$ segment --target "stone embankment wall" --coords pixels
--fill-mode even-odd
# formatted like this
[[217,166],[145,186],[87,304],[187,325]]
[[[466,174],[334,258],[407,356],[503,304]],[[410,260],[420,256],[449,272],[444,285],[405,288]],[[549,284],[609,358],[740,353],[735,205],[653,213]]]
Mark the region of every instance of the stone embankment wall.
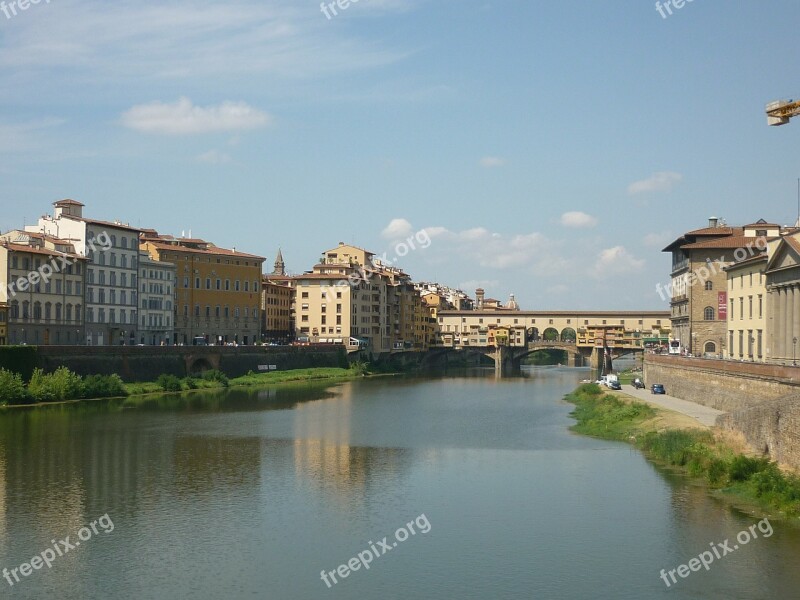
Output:
[[719,427],[742,434],[753,450],[768,456],[781,464],[800,471],[800,394],[793,394],[782,398],[765,402],[751,408],[739,410],[720,416],[716,422]]
[[118,373],[125,381],[152,381],[162,374],[170,374],[181,377],[207,369],[219,369],[231,377],[241,376],[250,371],[259,372],[259,366],[274,365],[276,370],[284,370],[313,367],[348,367],[346,350],[340,346],[245,346],[233,347],[211,346],[176,346],[154,347],[124,346],[79,346],[71,347],[41,346],[36,349],[38,366],[49,372],[63,365],[81,375]]
[[780,464],[800,471],[800,367],[773,365],[683,357],[647,355],[645,359],[644,375],[646,384],[663,383],[668,394],[679,398],[719,409],[728,413],[718,417],[717,426],[741,434],[754,451],[768,456]]
[[657,355],[646,355],[644,366],[644,380],[648,386],[654,383],[662,383],[669,395],[729,412],[749,408],[763,402],[776,399],[800,391],[800,367],[795,367],[710,359]]

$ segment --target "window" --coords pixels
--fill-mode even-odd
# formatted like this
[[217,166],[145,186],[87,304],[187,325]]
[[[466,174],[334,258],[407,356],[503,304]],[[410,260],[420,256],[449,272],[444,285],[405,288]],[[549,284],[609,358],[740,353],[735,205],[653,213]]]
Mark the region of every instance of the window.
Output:
[[206,318],[210,318],[211,314],[211,308],[210,306],[206,306],[205,309],[205,316]]
[[708,321],[712,321],[715,320],[715,310],[714,308],[709,306],[704,309],[704,320]]
[[705,284],[705,290],[708,291],[712,291],[713,289],[713,282],[709,281],[706,281]]
[[758,295],[758,316],[759,318],[763,318],[763,308],[762,295]]
[[208,278],[206,280],[206,289],[209,290],[211,289],[211,280],[212,279]]

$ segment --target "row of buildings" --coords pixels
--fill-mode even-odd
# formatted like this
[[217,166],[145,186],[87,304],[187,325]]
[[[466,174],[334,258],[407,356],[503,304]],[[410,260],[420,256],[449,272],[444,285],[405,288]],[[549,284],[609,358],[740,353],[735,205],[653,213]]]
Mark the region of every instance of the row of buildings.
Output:
[[0,234],[0,344],[69,345],[100,345],[245,344],[293,341],[367,346],[378,352],[402,349],[427,349],[436,337],[436,310],[473,308],[472,300],[463,292],[433,283],[414,283],[403,270],[383,264],[369,251],[342,243],[323,253],[319,263],[302,275],[288,276],[280,250],[271,273],[263,274],[264,257],[218,246],[201,239],[160,234],[154,229],[133,227],[126,223],[93,219],[84,215],[84,204],[73,200],[55,201],[53,214],[42,216],[36,224]]
[[683,354],[785,364],[797,363],[800,337],[800,227],[786,227],[762,220],[743,226],[730,226],[711,217],[707,227],[687,232],[663,249],[673,256],[669,287],[673,343]]

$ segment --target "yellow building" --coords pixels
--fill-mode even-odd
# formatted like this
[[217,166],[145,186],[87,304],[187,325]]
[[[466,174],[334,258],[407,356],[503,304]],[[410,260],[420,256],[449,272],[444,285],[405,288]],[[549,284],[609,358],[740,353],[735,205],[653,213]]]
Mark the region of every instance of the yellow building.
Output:
[[7,344],[7,303],[0,303],[0,346]]
[[284,281],[278,282],[271,280],[269,276],[265,276],[262,281],[261,311],[262,315],[262,340],[268,342],[272,341],[279,342],[288,341],[292,335],[290,313],[295,290]]
[[727,323],[728,327],[726,356],[735,359],[765,362],[767,358],[766,324],[768,316],[766,278],[767,254],[765,253],[731,265],[724,269],[727,275]]
[[175,332],[175,343],[187,345],[194,344],[252,344],[260,339],[261,324],[262,270],[264,257],[241,252],[235,249],[225,249],[200,239],[176,238],[169,236],[161,236],[152,231],[146,231],[141,240],[141,247],[155,260],[173,263],[177,266]]

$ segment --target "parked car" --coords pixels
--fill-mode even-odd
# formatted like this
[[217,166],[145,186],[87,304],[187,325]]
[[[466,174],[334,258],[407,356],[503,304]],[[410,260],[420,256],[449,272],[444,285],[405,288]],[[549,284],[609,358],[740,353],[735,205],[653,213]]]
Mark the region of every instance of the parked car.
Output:
[[609,389],[614,390],[621,390],[622,388],[621,383],[620,385],[619,381],[613,380],[608,383],[608,385]]
[[651,393],[654,394],[659,394],[664,395],[665,393],[665,389],[663,385],[664,384],[653,384],[651,387]]
[[635,389],[642,389],[646,388],[644,383],[641,379],[637,378],[633,380],[632,385]]

